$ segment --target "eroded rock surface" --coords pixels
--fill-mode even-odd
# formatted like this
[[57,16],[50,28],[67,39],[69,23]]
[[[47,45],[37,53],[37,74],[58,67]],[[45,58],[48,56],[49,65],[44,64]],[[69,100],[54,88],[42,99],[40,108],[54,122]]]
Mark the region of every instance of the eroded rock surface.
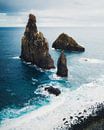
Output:
[[31,62],[31,64],[35,65],[43,69],[48,69],[55,68],[53,59],[52,59],[50,54],[49,53],[49,48],[47,40],[44,36],[42,32],[38,32],[36,24],[36,17],[34,15],[30,14],[29,17],[27,25],[25,31],[24,36],[22,38],[21,53],[21,54],[20,58],[25,61],[27,62]]
[[66,56],[65,56],[63,51],[62,51],[57,63],[57,75],[63,77],[67,77],[68,75],[67,61]]
[[71,37],[64,33],[63,33],[61,34],[60,34],[58,38],[54,41],[52,47],[56,49],[66,50],[71,51],[77,51],[81,52],[85,51],[85,48],[81,46]]
[[53,94],[57,96],[62,93],[61,92],[58,88],[55,88],[51,86],[48,87],[47,88],[46,86],[45,91],[48,91],[48,93]]

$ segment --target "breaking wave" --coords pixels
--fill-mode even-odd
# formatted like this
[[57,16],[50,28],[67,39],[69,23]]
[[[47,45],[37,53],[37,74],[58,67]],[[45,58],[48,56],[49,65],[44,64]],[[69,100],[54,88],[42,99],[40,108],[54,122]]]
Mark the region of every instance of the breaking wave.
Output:
[[[103,75],[98,79],[93,81],[93,82],[86,84],[84,84],[75,90],[72,91],[72,90],[67,89],[67,91],[63,91],[61,95],[57,97],[53,96],[51,97],[51,101],[49,104],[38,109],[28,113],[20,117],[14,119],[10,119],[3,121],[1,126],[0,129],[1,130],[35,130],[33,129],[42,130],[48,130],[64,128],[65,127],[64,124],[63,119],[65,119],[65,118],[70,122],[68,125],[70,126],[71,123],[76,123],[75,122],[76,118],[76,114],[77,116],[79,112],[80,113],[85,117],[88,117],[92,112],[92,110],[90,109],[92,105],[96,105],[96,103],[102,103],[104,100],[104,75]],[[70,120],[70,116],[74,118]],[[86,110],[86,112],[83,111]],[[41,91],[43,91],[42,89]]]

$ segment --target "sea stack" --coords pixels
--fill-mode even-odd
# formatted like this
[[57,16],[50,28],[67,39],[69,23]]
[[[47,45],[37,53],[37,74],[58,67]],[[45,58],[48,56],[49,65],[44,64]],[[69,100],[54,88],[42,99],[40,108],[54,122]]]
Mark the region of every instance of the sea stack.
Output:
[[36,24],[36,18],[33,14],[29,14],[29,17],[27,25],[25,30],[24,35],[22,38],[21,53],[20,59],[21,58],[23,60],[27,62],[31,62],[31,64],[35,65],[43,69],[48,69],[55,68],[53,59],[52,59],[50,54],[49,53],[49,48],[47,40],[44,36],[42,32],[38,32],[38,30]]
[[67,77],[68,75],[67,61],[65,54],[64,56],[64,51],[62,51],[57,63],[57,75],[63,77]]
[[54,41],[52,46],[53,48],[58,49],[70,51],[77,51],[81,52],[85,51],[85,48],[81,46],[71,37],[64,33],[63,33],[59,35],[58,38]]

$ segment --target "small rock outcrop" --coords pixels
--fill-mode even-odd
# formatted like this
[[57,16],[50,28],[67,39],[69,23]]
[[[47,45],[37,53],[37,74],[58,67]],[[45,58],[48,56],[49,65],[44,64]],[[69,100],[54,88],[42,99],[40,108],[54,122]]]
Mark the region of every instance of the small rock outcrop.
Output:
[[58,38],[54,41],[52,47],[56,49],[59,49],[71,51],[77,51],[81,52],[85,51],[85,48],[81,46],[71,37],[66,34],[62,33],[63,34],[60,34]]
[[62,51],[57,63],[57,75],[63,77],[67,77],[68,75],[67,61],[66,57],[65,56],[63,51]]
[[53,94],[57,96],[62,93],[61,92],[58,88],[55,88],[51,86],[48,87],[46,87],[45,90],[46,91],[50,94]]
[[29,17],[29,18],[25,31],[24,36],[22,38],[21,53],[21,54],[20,58],[25,61],[27,62],[31,62],[31,64],[35,65],[43,69],[48,69],[55,68],[53,59],[52,59],[50,54],[49,53],[49,49],[47,40],[41,32],[38,32],[36,24],[36,17],[34,15],[30,14]]

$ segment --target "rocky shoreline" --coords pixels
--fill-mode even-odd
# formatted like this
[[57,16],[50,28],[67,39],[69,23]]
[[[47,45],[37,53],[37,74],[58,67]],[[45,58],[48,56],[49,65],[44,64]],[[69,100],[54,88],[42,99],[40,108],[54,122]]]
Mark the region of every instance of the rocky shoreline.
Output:
[[91,123],[89,126],[86,126],[88,127],[84,129],[87,130],[104,130],[104,118],[102,119],[98,119],[92,122]]
[[[92,107],[88,109],[92,109],[92,113],[90,114],[86,117],[85,118],[82,114],[82,112],[79,112],[77,116],[76,115],[76,119],[75,123],[72,123],[74,124],[68,122],[66,119],[67,118],[63,118],[65,129],[66,130],[104,130],[104,103],[99,103],[101,104],[96,104],[96,106],[92,106]],[[72,118],[74,117],[70,116],[70,120],[74,119]],[[84,113],[87,113],[87,110],[84,110]],[[70,127],[69,125],[70,123]],[[63,129],[62,127],[61,129]]]
[[[22,36],[21,54],[20,58],[24,61],[27,62],[29,62],[34,65],[42,69],[50,69],[55,68],[54,61],[51,56],[49,52],[49,47],[47,39],[44,36],[42,32],[38,32],[38,30],[36,24],[36,17],[30,13],[29,18],[25,31],[23,38]],[[70,116],[70,121],[69,121],[65,118],[63,118],[64,128],[61,127],[60,130],[62,129],[71,130],[104,130],[104,104],[102,103],[100,104],[96,104],[96,106],[91,108],[92,113],[86,117],[85,118],[81,111],[76,115],[76,119],[75,123],[71,123],[71,120],[73,120],[73,116]],[[67,60],[65,55],[64,54],[63,50],[68,51],[73,51],[84,52],[85,50],[85,48],[79,45],[73,38],[68,35],[64,33],[63,33],[59,35],[59,36],[53,43],[52,47],[56,49],[60,49],[61,51],[57,64],[57,70],[56,74],[59,76],[63,77],[67,77],[68,75]],[[62,93],[61,92],[60,90],[51,86],[52,87],[45,88],[45,92],[46,91],[57,96]],[[85,110],[82,112],[87,114],[87,110]]]

